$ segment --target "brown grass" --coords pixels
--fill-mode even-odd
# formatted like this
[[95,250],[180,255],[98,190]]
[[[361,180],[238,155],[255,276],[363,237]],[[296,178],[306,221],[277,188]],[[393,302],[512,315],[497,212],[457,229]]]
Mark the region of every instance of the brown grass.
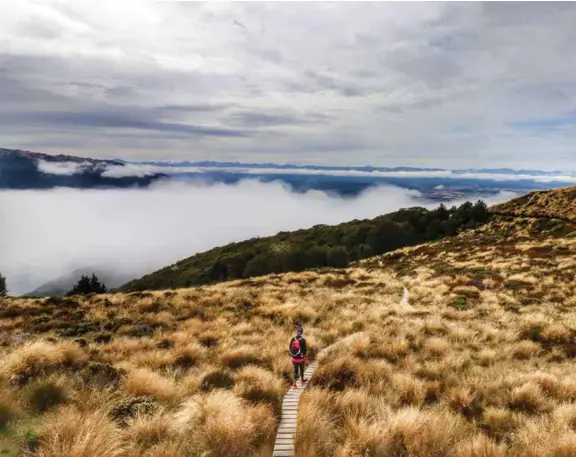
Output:
[[487,437],[481,434],[472,438],[468,441],[463,442],[457,446],[454,456],[457,457],[503,457],[507,456],[505,446],[496,443]]
[[536,191],[519,198],[500,204],[494,205],[491,209],[494,213],[528,217],[530,216],[543,217],[553,217],[565,219],[574,222],[576,221],[576,187],[569,187],[562,189],[556,189],[548,191]]
[[541,349],[539,344],[529,340],[522,340],[513,347],[513,355],[516,359],[523,360],[527,360],[532,358],[536,356],[540,353]]
[[568,327],[561,323],[554,323],[549,325],[548,325],[542,330],[541,335],[543,341],[553,343],[568,343],[572,341],[572,333]]
[[26,344],[8,355],[4,360],[0,370],[0,375],[12,382],[20,384],[25,383],[37,376],[47,374],[60,368],[75,368],[82,365],[88,358],[86,353],[76,344],[72,342],[65,341],[54,344],[41,341]]
[[245,366],[239,370],[236,376],[236,381],[234,389],[235,393],[249,402],[269,404],[278,416],[281,411],[281,404],[285,389],[284,383],[273,374],[265,369],[255,366]]
[[245,456],[250,455],[251,451],[257,449],[270,440],[273,435],[275,422],[271,408],[263,405],[251,406],[246,402],[232,393],[224,391],[215,391],[206,395],[193,398],[187,401],[175,415],[173,426],[179,434],[186,435],[202,449],[210,450],[214,455]]
[[43,457],[65,456],[72,457],[92,457],[96,456],[107,457],[119,457],[124,455],[125,449],[120,438],[120,431],[107,416],[106,411],[100,410],[85,412],[81,412],[73,408],[66,408],[53,413],[49,413],[44,419],[38,430],[39,442],[38,449],[34,452],[34,456]]
[[169,401],[178,398],[178,392],[176,384],[173,379],[164,376],[156,372],[143,368],[137,368],[129,371],[124,380],[123,389],[129,394],[135,397],[143,396],[152,398],[159,401]]
[[[289,387],[292,367],[287,356],[287,344],[296,324],[303,323],[312,354],[350,334],[361,333],[323,358],[307,392],[302,397],[295,451],[299,457],[425,457],[574,456],[576,424],[576,379],[574,373],[576,314],[574,267],[576,239],[563,237],[572,227],[554,228],[544,220],[501,220],[456,237],[375,258],[340,271],[293,273],[182,290],[74,298],[79,306],[71,308],[41,299],[8,298],[0,300],[0,309],[7,310],[0,322],[0,355],[0,426],[5,425],[0,444],[9,443],[14,455],[156,457],[241,457],[270,455],[279,415],[280,400]],[[29,430],[39,438],[38,449],[32,454],[31,443],[21,435]],[[410,290],[410,307],[400,306],[403,286]],[[11,338],[18,333],[32,334],[24,343]]]

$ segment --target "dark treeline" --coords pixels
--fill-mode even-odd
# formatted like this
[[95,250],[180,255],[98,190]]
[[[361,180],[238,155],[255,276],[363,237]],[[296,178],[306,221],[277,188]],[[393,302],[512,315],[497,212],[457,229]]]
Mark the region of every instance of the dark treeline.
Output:
[[403,247],[455,235],[463,229],[475,227],[488,221],[490,217],[486,203],[479,201],[475,204],[467,202],[457,207],[446,208],[443,204],[434,210],[427,210],[420,207],[405,209],[369,220],[357,220],[333,226],[318,225],[308,229],[291,232],[281,232],[271,237],[251,239],[243,242],[229,244],[191,257],[126,284],[121,290],[130,291],[186,287],[254,276],[324,267],[345,267],[351,262],[387,252]]
[[8,292],[6,283],[6,279],[0,272],[0,297],[2,297],[6,296]]
[[100,293],[106,293],[108,290],[104,283],[99,280],[95,274],[92,274],[92,276],[82,275],[76,284],[67,292],[66,296],[81,295],[85,295],[93,293],[99,294]]

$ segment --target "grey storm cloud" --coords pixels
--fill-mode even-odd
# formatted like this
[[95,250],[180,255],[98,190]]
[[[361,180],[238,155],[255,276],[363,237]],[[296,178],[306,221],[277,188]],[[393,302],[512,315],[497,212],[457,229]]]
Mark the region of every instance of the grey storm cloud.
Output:
[[155,2],[1,2],[0,7],[0,103],[2,107],[0,142],[4,147],[25,147],[33,143],[36,150],[132,159],[194,159],[296,162],[353,165],[476,167],[492,166],[572,169],[576,128],[571,119],[576,100],[576,5],[569,2],[333,2],[271,3]]
[[159,111],[176,112],[202,112],[219,111],[225,109],[225,107],[216,105],[208,104],[191,104],[187,105],[165,105],[154,108]]
[[0,115],[0,119],[6,122],[9,118],[16,122],[26,122],[31,124],[72,126],[81,127],[100,127],[112,129],[124,128],[129,129],[150,130],[208,136],[237,137],[247,136],[244,132],[237,130],[167,122],[163,122],[136,116],[135,114],[117,111],[98,111],[94,112],[86,111],[71,111],[67,112],[49,111],[39,111],[13,116]]
[[301,114],[284,111],[272,112],[254,111],[256,112],[244,111],[246,112],[239,111],[233,113],[224,120],[226,124],[239,126],[250,127],[283,126],[317,123],[324,123],[330,121],[330,117],[319,113],[305,113]]

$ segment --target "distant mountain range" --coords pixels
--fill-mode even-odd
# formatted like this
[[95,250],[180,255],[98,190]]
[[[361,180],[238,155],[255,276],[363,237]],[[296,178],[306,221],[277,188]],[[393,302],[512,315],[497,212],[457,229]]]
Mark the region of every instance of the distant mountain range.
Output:
[[285,164],[202,161],[152,161],[130,162],[121,159],[103,160],[63,155],[51,155],[20,150],[0,149],[0,189],[44,189],[56,187],[101,188],[147,187],[160,180],[168,180],[207,184],[224,184],[233,185],[246,180],[253,180],[266,183],[282,182],[294,192],[322,191],[343,197],[354,197],[370,188],[387,185],[418,191],[425,200],[447,201],[475,196],[488,197],[503,192],[525,193],[533,191],[568,186],[576,183],[576,174],[558,171],[518,170],[506,168],[465,169],[451,170],[439,168],[301,165]]
[[[339,166],[317,165],[278,164],[269,162],[263,163],[233,162],[198,161],[139,161],[134,164],[162,167],[172,167],[229,168],[269,169],[288,170],[342,171],[377,172],[442,172],[449,171],[455,174],[491,174],[514,175],[547,176],[576,176],[576,173],[556,170],[552,171],[532,170],[524,169],[518,170],[509,168],[455,169],[411,167],[385,167],[363,166]],[[130,163],[119,159],[114,159],[118,162],[123,163]]]

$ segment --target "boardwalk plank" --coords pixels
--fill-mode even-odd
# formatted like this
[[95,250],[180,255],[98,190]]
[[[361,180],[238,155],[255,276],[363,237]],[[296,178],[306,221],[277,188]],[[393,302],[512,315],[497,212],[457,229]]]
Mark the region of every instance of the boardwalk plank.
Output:
[[[306,389],[306,386],[302,386],[298,382],[296,390],[289,390],[285,395],[282,404],[282,414],[276,437],[275,444],[272,457],[294,457],[294,439],[297,427],[297,419],[299,402],[301,393]],[[307,366],[304,375],[309,380],[312,378],[318,365],[318,361],[314,361]],[[319,351],[318,356],[321,356],[328,352],[331,348],[355,336],[350,334],[350,336],[330,346]]]

